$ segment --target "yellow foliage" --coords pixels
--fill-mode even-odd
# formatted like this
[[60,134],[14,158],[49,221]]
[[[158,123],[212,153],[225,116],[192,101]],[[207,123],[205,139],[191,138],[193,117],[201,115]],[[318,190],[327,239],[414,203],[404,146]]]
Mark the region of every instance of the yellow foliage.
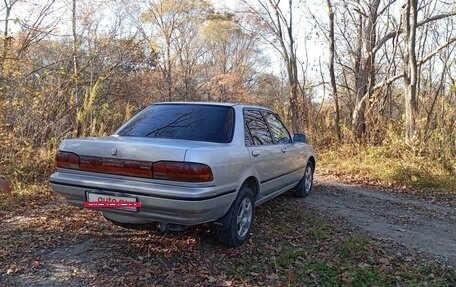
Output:
[[208,21],[201,26],[201,31],[203,36],[208,40],[216,42],[221,41],[226,41],[229,37],[235,33],[239,32],[240,30],[239,26],[234,22],[230,20],[218,19]]

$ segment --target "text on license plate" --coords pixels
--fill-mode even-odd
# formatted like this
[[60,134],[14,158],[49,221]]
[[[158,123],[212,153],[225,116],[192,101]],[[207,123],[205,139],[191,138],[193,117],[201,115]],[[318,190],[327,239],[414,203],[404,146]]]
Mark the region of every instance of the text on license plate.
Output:
[[128,197],[118,196],[88,192],[87,197],[88,201],[84,203],[84,207],[93,208],[112,208],[133,211],[137,211],[137,208],[141,206],[141,203],[137,201],[136,197]]

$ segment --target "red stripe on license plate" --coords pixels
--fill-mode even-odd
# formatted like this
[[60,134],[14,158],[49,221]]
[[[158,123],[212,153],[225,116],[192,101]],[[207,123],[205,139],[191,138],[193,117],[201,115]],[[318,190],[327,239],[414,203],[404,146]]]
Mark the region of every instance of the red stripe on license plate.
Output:
[[84,202],[84,208],[116,208],[133,207],[137,207],[137,208],[141,207],[141,202]]

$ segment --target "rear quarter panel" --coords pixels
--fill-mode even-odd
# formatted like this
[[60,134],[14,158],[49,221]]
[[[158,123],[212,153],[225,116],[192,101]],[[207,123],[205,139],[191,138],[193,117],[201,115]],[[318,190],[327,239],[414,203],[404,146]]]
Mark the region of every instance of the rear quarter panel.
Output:
[[[228,144],[222,144],[217,147],[197,148],[188,150],[185,159],[188,162],[195,162],[204,163],[210,166],[212,170],[214,179],[212,185],[217,186],[217,190],[224,190],[226,191],[235,190],[236,192],[232,194],[232,201],[234,201],[241,186],[247,177],[251,175],[249,156],[248,150],[246,148]],[[226,206],[225,212],[228,211],[230,206]]]
[[[235,111],[235,125],[233,135],[232,142],[228,144],[219,144],[212,146],[188,149],[184,161],[206,163],[211,167],[214,177],[213,184],[220,187],[225,190],[237,190],[232,195],[232,201],[234,201],[242,185],[248,177],[253,176],[257,178],[257,174],[254,173],[251,168],[250,158],[248,149],[245,145],[243,111],[242,107],[234,107]],[[230,206],[227,206],[225,212],[227,212]]]

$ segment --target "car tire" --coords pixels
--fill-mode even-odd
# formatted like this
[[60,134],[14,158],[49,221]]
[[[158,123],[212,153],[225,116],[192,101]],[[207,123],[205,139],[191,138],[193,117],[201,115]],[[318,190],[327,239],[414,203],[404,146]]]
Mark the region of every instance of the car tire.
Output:
[[253,223],[255,210],[254,202],[254,194],[251,188],[244,186],[240,189],[238,196],[225,216],[228,217],[227,223],[228,223],[226,227],[217,231],[219,241],[224,245],[231,247],[237,247],[243,245],[249,237]]
[[305,169],[304,175],[295,188],[295,195],[299,198],[304,198],[310,195],[312,191],[313,185],[314,164],[310,161],[308,161],[308,162]]

